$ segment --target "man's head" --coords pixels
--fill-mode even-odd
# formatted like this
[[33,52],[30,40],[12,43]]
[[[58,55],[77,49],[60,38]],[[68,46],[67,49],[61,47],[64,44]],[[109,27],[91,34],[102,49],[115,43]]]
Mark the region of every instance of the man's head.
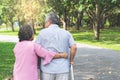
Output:
[[55,24],[59,25],[60,23],[59,17],[54,13],[53,12],[49,12],[51,13],[47,14],[45,22],[45,27],[49,27],[51,24]]

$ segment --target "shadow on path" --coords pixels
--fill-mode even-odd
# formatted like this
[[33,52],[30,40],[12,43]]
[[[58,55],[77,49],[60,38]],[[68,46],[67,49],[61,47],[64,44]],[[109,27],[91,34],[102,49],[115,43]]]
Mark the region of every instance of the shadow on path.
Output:
[[87,45],[81,45],[79,44],[78,46],[77,53],[75,58],[74,69],[75,80],[120,80],[120,52],[115,51],[107,49],[99,48],[100,47],[95,47]]

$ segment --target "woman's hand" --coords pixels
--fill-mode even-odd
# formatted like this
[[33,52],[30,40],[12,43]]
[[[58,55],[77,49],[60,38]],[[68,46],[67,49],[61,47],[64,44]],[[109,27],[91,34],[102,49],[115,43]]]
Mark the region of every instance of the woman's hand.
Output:
[[60,53],[62,58],[66,58],[67,59],[68,58],[68,54],[64,52],[65,53]]
[[67,59],[68,58],[68,54],[65,52],[61,52],[63,53],[59,53],[55,54],[54,59],[61,58],[66,58]]

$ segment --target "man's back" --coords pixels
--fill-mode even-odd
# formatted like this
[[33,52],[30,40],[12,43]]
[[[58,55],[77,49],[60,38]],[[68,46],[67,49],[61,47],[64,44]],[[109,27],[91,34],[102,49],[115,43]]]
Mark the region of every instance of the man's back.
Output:
[[[69,47],[74,44],[75,44],[75,43],[70,33],[67,31],[59,28],[58,25],[53,24],[51,25],[49,26],[51,27],[42,30],[38,38],[38,41],[37,42],[43,46],[45,48],[50,51],[59,52],[67,52],[69,55]],[[41,65],[43,66],[41,66],[43,71],[49,73],[60,73],[69,72],[69,59],[65,59],[61,58],[62,59],[54,59],[51,63],[46,66]]]

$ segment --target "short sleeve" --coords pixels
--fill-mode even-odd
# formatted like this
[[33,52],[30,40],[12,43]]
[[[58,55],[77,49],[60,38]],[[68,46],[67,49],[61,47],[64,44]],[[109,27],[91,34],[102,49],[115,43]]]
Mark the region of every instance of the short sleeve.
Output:
[[55,55],[57,53],[51,52],[45,49],[38,44],[35,43],[34,47],[35,46],[34,48],[36,49],[34,49],[36,54],[40,57],[44,59],[43,64],[44,65],[45,65],[51,62],[51,61]]
[[76,44],[72,35],[69,33],[69,47],[70,47],[75,44]]

